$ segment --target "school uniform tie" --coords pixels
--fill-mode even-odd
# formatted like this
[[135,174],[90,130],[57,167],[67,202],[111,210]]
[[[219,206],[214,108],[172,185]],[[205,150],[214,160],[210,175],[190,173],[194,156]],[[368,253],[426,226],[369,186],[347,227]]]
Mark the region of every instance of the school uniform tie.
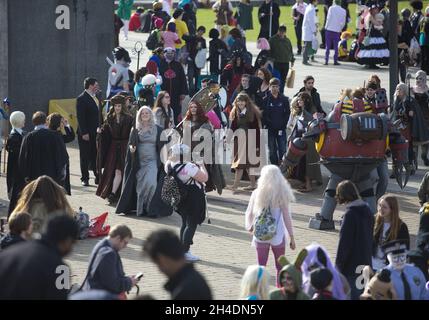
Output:
[[411,300],[411,291],[410,286],[407,280],[404,272],[401,272],[401,278],[403,283],[404,289],[404,299],[407,300]]

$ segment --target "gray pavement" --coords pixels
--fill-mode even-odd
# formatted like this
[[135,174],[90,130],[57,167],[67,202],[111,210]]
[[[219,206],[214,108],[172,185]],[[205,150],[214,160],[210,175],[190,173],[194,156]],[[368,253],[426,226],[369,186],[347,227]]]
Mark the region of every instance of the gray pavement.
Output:
[[[251,234],[244,230],[244,213],[251,193],[245,192],[233,196],[229,190],[224,190],[222,197],[213,192],[208,194],[208,208],[212,224],[205,223],[198,227],[192,248],[194,254],[201,257],[201,261],[196,264],[196,268],[203,273],[210,285],[216,299],[236,299],[239,293],[240,280],[247,266],[257,262],[255,250],[250,246]],[[124,223],[131,227],[134,237],[127,248],[121,252],[126,274],[145,273],[140,285],[141,293],[148,293],[159,299],[167,299],[168,295],[163,288],[165,278],[150,261],[142,257],[141,252],[142,241],[154,230],[161,228],[168,228],[178,232],[180,225],[180,217],[176,214],[170,217],[159,219],[138,218],[134,216],[121,216],[114,214],[114,208],[107,205],[106,201],[96,196],[92,178],[90,187],[81,187],[80,182],[79,153],[76,141],[68,146],[70,161],[72,196],[68,198],[73,207],[77,210],[80,206],[93,217],[104,212],[109,212],[108,224],[112,225]],[[286,255],[290,260],[294,258],[299,249],[316,240],[326,247],[332,259],[334,259],[338,240],[338,222],[336,232],[318,231],[307,228],[309,218],[319,211],[322,202],[323,186],[307,194],[297,193],[297,202],[292,204],[292,214],[297,250],[293,251],[287,248]],[[362,84],[370,73],[355,65],[347,64],[338,67],[324,66],[319,63],[311,67],[303,67],[298,58],[297,65],[297,85],[306,74],[313,74],[316,79],[316,85],[321,93],[322,99],[330,105],[337,99],[339,89],[345,86],[355,87]],[[416,175],[412,177],[408,185],[404,190],[400,190],[393,180],[389,180],[389,190],[398,196],[401,204],[401,217],[408,225],[412,238],[412,246],[418,227],[418,201],[416,195],[418,184],[428,167],[421,167]],[[73,282],[79,283],[83,280],[92,248],[99,239],[87,239],[77,243],[73,253],[67,260],[72,268]],[[7,205],[6,180],[4,174],[0,179],[0,199]],[[271,274],[271,286],[275,284],[275,270],[273,258],[271,255],[268,264],[268,269]],[[131,33],[130,40],[124,44],[127,48],[134,44],[134,40],[141,39],[144,35]],[[387,87],[387,68],[377,72],[381,77],[383,82]],[[338,221],[345,207],[338,207],[333,218]],[[325,184],[328,178],[328,173],[324,168],[323,172]],[[231,175],[227,169],[227,180],[231,184]],[[290,95],[297,90],[287,89],[286,94]],[[6,214],[5,210],[1,209],[0,216]]]

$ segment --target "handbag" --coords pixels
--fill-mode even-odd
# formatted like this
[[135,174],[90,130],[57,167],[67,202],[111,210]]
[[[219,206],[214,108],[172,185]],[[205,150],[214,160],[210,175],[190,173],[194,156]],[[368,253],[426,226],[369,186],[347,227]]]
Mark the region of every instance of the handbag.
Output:
[[294,87],[295,73],[296,75],[295,69],[291,68],[288,73],[286,81],[286,84],[287,88],[292,88]]

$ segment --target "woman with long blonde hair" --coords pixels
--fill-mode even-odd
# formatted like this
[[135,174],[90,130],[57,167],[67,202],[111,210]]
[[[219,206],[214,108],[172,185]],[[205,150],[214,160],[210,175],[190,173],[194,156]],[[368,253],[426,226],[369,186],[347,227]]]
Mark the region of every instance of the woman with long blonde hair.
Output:
[[10,219],[14,216],[23,212],[27,212],[32,216],[33,228],[33,233],[39,233],[43,230],[45,223],[51,214],[66,214],[72,216],[76,215],[71,207],[66,197],[65,190],[52,179],[51,177],[44,175],[26,185],[22,192],[15,208],[11,215]]
[[241,282],[241,290],[239,299],[244,300],[269,300],[269,274],[265,267],[258,265],[250,265],[246,270]]
[[374,270],[380,270],[387,265],[387,260],[381,248],[385,243],[401,239],[408,241],[408,247],[409,249],[410,238],[407,225],[399,218],[399,203],[397,197],[391,194],[386,194],[379,199],[378,204],[378,209],[375,220],[373,239],[373,249],[372,266]]
[[142,106],[137,113],[135,127],[131,132],[128,144],[124,173],[123,186],[120,198],[116,209],[116,213],[129,213],[135,209],[137,216],[154,216],[158,213],[149,212],[150,204],[156,190],[158,173],[161,166],[160,152],[164,144],[161,141],[161,136],[162,128],[155,124],[153,111],[147,106]]
[[294,238],[290,207],[290,203],[296,200],[289,183],[283,176],[279,168],[274,165],[267,165],[262,168],[257,189],[253,191],[245,215],[245,226],[247,231],[254,232],[255,226],[255,222],[259,215],[265,212],[274,217],[276,228],[275,235],[269,240],[261,241],[254,235],[252,240],[252,244],[256,249],[258,264],[262,266],[266,266],[270,248],[272,249],[274,256],[278,276],[281,266],[278,262],[278,258],[285,254],[285,250],[288,234],[290,239],[289,246],[294,251],[296,246]]
[[[254,190],[256,187],[256,176],[249,172],[251,168],[256,168],[260,166],[260,162],[256,163],[250,163],[249,154],[253,154],[257,157],[261,155],[260,148],[260,129],[262,128],[261,121],[261,113],[257,106],[252,101],[246,93],[239,93],[234,101],[232,110],[230,116],[231,130],[234,132],[241,129],[244,135],[239,135],[235,137],[234,146],[234,159],[231,168],[235,170],[235,177],[233,186],[231,188],[234,194],[236,193],[240,181],[243,175],[244,170],[248,172],[251,185],[243,189],[247,190]],[[257,138],[253,139],[255,135],[249,136],[249,130],[254,130]],[[246,138],[245,141],[237,141],[239,136]]]

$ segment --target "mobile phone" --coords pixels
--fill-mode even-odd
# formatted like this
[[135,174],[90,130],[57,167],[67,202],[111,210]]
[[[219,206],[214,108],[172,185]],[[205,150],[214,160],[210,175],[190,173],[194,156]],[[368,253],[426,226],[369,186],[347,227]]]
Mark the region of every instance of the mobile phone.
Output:
[[142,274],[141,272],[137,274],[135,278],[138,280],[140,280],[143,276],[143,272]]

